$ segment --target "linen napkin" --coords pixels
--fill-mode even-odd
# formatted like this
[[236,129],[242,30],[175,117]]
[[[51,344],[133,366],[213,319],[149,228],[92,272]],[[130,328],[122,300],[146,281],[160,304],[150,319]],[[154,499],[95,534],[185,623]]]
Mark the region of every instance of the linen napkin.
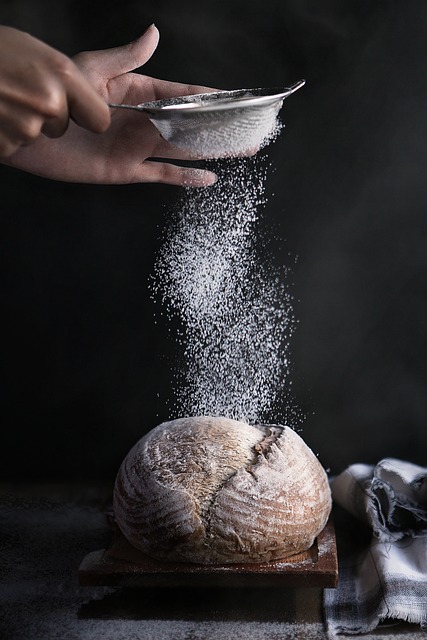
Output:
[[[393,458],[385,458],[376,465],[353,464],[331,481],[332,496],[341,513],[340,519],[344,522],[339,559],[339,583],[337,589],[324,589],[325,620],[329,638],[336,638],[338,634],[361,634],[371,632],[381,621],[391,618],[419,624],[427,628],[427,468]],[[340,543],[340,525],[337,524],[338,543]]]

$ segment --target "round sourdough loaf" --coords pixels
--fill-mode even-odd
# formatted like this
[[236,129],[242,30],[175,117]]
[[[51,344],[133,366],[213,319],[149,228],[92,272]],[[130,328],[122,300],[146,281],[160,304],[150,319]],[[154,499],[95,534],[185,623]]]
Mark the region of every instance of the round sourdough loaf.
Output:
[[160,424],[135,444],[122,463],[115,482],[113,501],[116,521],[126,538],[136,547],[152,557],[161,560],[214,564],[260,562],[282,559],[309,548],[326,523],[331,509],[331,498],[327,476],[319,461],[302,439],[290,428],[283,426],[250,425],[221,417],[192,417],[179,419]]

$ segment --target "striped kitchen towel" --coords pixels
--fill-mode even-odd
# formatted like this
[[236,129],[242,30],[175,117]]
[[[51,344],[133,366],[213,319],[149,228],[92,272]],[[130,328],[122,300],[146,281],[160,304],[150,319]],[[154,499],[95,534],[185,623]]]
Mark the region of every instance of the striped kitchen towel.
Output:
[[[392,458],[385,458],[376,465],[353,464],[330,482],[334,503],[338,506],[344,526],[343,542],[339,548],[339,583],[337,589],[326,589],[324,593],[325,618],[329,639],[341,634],[361,634],[371,632],[382,620],[393,619],[405,620],[427,627],[427,468]],[[340,530],[337,522],[337,536],[340,543]],[[369,531],[368,537],[363,537],[363,531]]]

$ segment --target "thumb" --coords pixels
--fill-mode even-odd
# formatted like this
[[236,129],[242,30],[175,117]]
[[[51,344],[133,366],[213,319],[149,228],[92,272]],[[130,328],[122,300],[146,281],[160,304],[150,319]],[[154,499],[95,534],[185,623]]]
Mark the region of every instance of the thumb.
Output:
[[159,41],[160,36],[159,31],[156,26],[152,23],[140,37],[126,46],[117,48],[124,50],[123,55],[123,62],[125,67],[122,72],[131,71],[147,63],[152,56],[156,49]]
[[86,55],[90,61],[90,67],[96,70],[98,75],[110,78],[132,71],[143,65],[150,59],[157,47],[159,41],[160,35],[156,26],[152,23],[139,38],[129,44],[109,49],[82,53],[75,56],[74,61],[81,67],[88,66],[85,59]]

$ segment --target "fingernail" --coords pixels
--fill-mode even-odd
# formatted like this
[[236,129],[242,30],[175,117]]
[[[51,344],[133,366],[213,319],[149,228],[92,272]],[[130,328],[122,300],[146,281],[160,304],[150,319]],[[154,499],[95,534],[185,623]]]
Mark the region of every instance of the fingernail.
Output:
[[210,186],[214,184],[218,181],[218,177],[216,174],[212,173],[211,172],[209,176],[207,176],[208,180],[206,184],[206,186]]
[[143,33],[139,35],[133,40],[132,39],[131,44],[136,43],[142,38],[146,35],[148,34],[148,32],[154,28],[158,29],[157,28],[154,22],[151,25],[147,27]]

